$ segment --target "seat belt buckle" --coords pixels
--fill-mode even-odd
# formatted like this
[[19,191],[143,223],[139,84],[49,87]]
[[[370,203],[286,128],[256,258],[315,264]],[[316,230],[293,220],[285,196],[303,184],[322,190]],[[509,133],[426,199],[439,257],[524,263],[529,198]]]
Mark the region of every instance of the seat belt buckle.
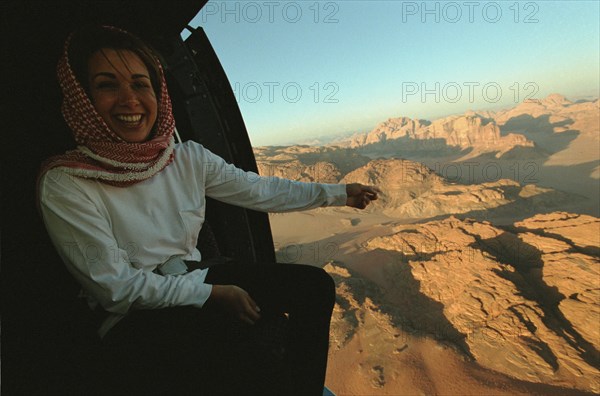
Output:
[[158,266],[155,271],[160,274],[164,276],[169,275],[180,275],[184,274],[188,272],[188,268],[184,261],[182,260],[180,256],[172,256],[169,260]]

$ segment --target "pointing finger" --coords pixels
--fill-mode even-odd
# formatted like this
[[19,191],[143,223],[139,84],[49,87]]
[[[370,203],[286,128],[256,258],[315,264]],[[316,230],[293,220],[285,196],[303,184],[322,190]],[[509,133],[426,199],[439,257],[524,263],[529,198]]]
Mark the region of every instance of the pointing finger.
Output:
[[371,197],[374,197],[371,199],[377,199],[378,194],[382,192],[381,191],[378,187],[372,186],[363,186],[363,191],[367,192]]

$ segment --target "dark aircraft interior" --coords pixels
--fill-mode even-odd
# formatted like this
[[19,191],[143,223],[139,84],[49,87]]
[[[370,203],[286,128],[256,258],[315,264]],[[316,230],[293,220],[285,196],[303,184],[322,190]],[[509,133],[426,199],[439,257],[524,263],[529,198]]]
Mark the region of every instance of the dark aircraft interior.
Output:
[[[85,373],[95,372],[111,376],[111,360],[128,358],[118,351],[112,356],[99,355],[95,343],[84,337],[77,319],[82,314],[82,306],[75,303],[79,287],[67,272],[52,245],[36,209],[35,186],[40,164],[45,158],[72,148],[74,143],[60,112],[61,99],[55,71],[65,38],[76,27],[90,23],[120,26],[142,37],[161,53],[165,60],[167,77],[178,131],[183,141],[193,139],[244,170],[258,171],[244,122],[226,75],[204,31],[191,28],[192,34],[184,43],[179,34],[209,0],[103,1],[3,1],[2,10],[4,113],[9,122],[3,125],[2,220],[2,345],[2,394],[123,394],[122,380],[91,383]],[[207,223],[200,235],[199,244],[204,257],[216,261],[240,258],[252,265],[276,260],[268,215],[210,200],[207,210]],[[156,384],[168,382],[158,376],[143,393],[178,394],[176,387],[163,390]]]

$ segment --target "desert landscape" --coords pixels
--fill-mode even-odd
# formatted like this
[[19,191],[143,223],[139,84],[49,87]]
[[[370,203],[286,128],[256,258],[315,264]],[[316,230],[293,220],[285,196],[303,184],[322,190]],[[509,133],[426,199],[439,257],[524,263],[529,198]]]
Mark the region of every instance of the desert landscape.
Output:
[[495,111],[471,111],[431,121],[402,117],[386,119],[371,131],[319,146],[300,145],[255,147],[260,174],[329,183],[360,183],[380,186],[384,194],[365,211],[348,208],[321,208],[307,212],[270,215],[278,261],[305,263],[325,268],[337,282],[337,300],[331,326],[329,369],[326,383],[337,395],[600,394],[600,117],[598,100],[571,101],[557,93],[542,99],[530,99],[510,109]]

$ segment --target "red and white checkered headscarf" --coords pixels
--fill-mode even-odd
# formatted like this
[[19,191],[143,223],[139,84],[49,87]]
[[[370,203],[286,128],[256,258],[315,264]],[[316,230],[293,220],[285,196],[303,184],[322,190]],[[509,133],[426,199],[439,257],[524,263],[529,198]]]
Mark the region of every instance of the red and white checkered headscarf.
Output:
[[[61,155],[49,158],[42,166],[40,176],[52,168],[61,168],[68,174],[79,177],[93,179],[115,186],[128,186],[146,180],[162,170],[174,160],[174,131],[175,125],[163,70],[158,59],[155,58],[160,74],[160,94],[157,117],[151,140],[139,143],[128,143],[111,130],[97,111],[73,71],[69,62],[68,51],[73,32],[66,40],[63,53],[58,63],[57,72],[59,83],[63,93],[62,114],[72,132],[78,147]],[[105,27],[108,29],[129,33],[115,27]]]

